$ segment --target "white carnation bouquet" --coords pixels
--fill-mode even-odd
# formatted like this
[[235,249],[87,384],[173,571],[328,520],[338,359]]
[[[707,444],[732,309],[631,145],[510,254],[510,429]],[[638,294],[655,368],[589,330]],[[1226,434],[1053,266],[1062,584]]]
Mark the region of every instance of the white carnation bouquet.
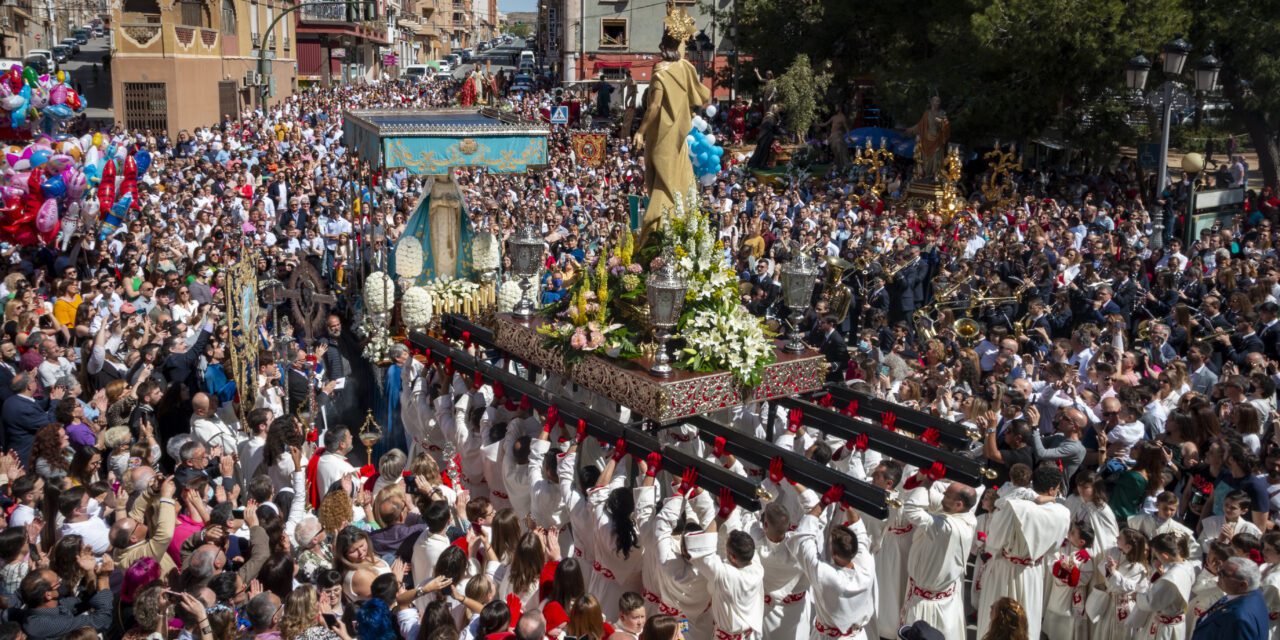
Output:
[[456,306],[470,299],[475,295],[479,288],[478,284],[465,280],[457,279],[450,276],[442,276],[426,284],[423,288],[433,299],[439,305],[443,306],[452,305]]
[[389,330],[385,323],[380,322],[370,313],[364,317],[361,333],[366,337],[367,341],[362,352],[363,357],[369,362],[376,366],[386,359],[390,348],[393,344]]
[[495,271],[501,266],[501,253],[498,239],[494,234],[487,232],[476,234],[472,244],[472,258],[475,269],[481,272]]
[[765,366],[775,359],[772,343],[766,335],[759,319],[752,315],[743,306],[736,306],[727,312],[710,308],[700,309],[690,316],[681,330],[681,337],[686,341],[679,360],[689,369],[699,371],[711,369],[726,370],[734,372],[740,383],[751,388],[759,386]]
[[365,307],[370,314],[385,313],[390,311],[396,300],[396,288],[394,282],[385,272],[375,271],[368,275],[365,282]]
[[405,326],[411,329],[423,329],[431,322],[433,315],[432,295],[423,287],[411,287],[404,294],[401,300],[401,316]]

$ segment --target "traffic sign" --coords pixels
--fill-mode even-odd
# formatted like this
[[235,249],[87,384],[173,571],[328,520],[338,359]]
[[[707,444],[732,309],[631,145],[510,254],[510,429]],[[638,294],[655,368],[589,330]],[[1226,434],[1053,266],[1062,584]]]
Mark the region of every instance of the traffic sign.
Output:
[[569,121],[569,107],[565,105],[554,106],[552,113],[551,120],[551,125],[567,125]]
[[1160,149],[1160,143],[1144,143],[1139,146],[1138,153],[1138,157],[1141,167],[1145,170],[1154,170],[1158,168]]

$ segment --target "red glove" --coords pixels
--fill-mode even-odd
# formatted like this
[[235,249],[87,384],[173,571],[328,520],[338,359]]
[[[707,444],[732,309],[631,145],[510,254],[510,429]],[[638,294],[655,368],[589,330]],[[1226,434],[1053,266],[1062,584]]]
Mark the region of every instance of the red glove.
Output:
[[554,424],[559,418],[559,408],[555,405],[550,405],[546,412],[546,421],[551,424]]
[[721,457],[725,456],[726,438],[719,436],[715,436],[713,444],[713,454],[717,457]]
[[446,357],[444,364],[444,371],[446,376],[452,377],[454,370],[452,361],[452,357]]
[[832,486],[821,496],[820,504],[825,507],[833,504],[841,502],[844,492],[844,486],[837,484]]
[[698,472],[696,467],[687,467],[683,472],[677,489],[677,493],[682,496],[687,495],[696,485],[698,477]]
[[819,401],[819,405],[823,407],[828,409],[832,408],[834,403],[834,399],[831,393],[826,393]]
[[717,520],[726,520],[732,513],[736,507],[731,491],[726,487],[722,487],[719,492],[719,508],[717,514]]
[[470,331],[462,331],[462,338],[464,343],[464,347],[466,350],[470,350],[472,343],[472,337]]
[[479,390],[483,386],[484,382],[483,376],[479,370],[473,371],[473,378],[472,382],[474,389]]
[[663,459],[660,452],[655,451],[650,453],[646,456],[647,469],[646,476],[651,478],[656,477]]
[[586,423],[584,419],[579,419],[578,421],[575,439],[577,444],[580,445],[584,442],[587,437]]
[[927,428],[919,437],[920,441],[935,447],[939,446],[940,433],[936,428]]
[[929,469],[923,472],[925,476],[929,478],[932,481],[937,481],[943,479],[946,474],[946,467],[940,462],[933,462]]
[[613,462],[617,462],[627,455],[625,439],[620,438],[616,441],[612,458]]
[[869,438],[866,433],[862,433],[855,436],[857,437],[846,442],[846,448],[855,449],[860,452],[863,452],[867,450],[869,445]]
[[428,366],[432,365],[433,361],[431,349],[427,348],[423,352],[424,357]]
[[851,418],[856,417],[859,405],[857,399],[853,400],[850,400],[846,407],[843,411],[844,415]]
[[896,418],[896,414],[891,411],[887,411],[881,414],[881,421],[882,427],[893,432],[895,430]]
[[787,430],[793,434],[797,433],[803,416],[802,410],[798,408],[792,408],[788,414],[788,421]]
[[779,456],[771,458],[768,471],[770,480],[776,483],[781,483],[785,476],[783,459]]

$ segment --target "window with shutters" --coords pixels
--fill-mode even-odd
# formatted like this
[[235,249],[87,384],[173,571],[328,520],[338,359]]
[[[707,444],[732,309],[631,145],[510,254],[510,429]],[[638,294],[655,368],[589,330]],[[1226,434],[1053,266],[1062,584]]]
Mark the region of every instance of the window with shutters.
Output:
[[179,12],[179,23],[184,26],[193,27],[209,27],[211,22],[208,8],[202,0],[178,0]]
[[601,20],[600,47],[605,48],[624,48],[628,46],[628,21],[624,18],[609,18]]
[[126,128],[136,131],[145,130],[167,130],[167,99],[165,83],[131,83],[127,82],[123,84],[124,120]]
[[222,0],[222,34],[233,36],[237,34],[237,22],[235,8],[233,0]]

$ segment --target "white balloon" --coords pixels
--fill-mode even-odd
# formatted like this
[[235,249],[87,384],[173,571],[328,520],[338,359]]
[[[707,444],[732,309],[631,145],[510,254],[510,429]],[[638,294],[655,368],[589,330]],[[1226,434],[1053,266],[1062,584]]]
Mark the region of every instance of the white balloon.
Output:
[[717,107],[713,104],[707,106],[704,111],[708,117],[714,118],[717,112]]
[[716,143],[716,136],[713,134],[707,134],[705,137],[706,141],[709,146],[714,146]]
[[700,179],[700,183],[704,186],[710,186],[714,185],[717,179],[717,176],[714,172],[709,174],[703,175]]
[[695,130],[701,131],[705,131],[706,124],[705,120],[700,116],[694,116],[691,121],[693,126]]

